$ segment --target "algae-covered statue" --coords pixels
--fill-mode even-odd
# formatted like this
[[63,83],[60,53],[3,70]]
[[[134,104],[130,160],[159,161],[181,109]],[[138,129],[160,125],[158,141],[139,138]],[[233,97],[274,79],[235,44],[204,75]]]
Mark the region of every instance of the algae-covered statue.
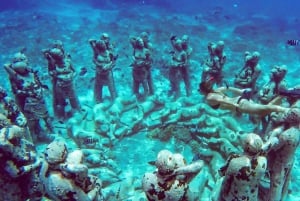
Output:
[[260,57],[260,53],[256,51],[252,53],[248,52],[245,52],[245,62],[244,66],[236,75],[234,82],[235,86],[245,89],[246,88],[250,88],[254,91],[257,90],[256,87],[256,82],[261,72],[261,68],[259,64]]
[[29,67],[28,60],[26,56],[23,52],[19,52],[14,55],[13,61],[9,64],[5,64],[4,67],[8,74],[12,89],[15,96],[16,102],[19,107],[26,117],[28,122],[28,126],[33,137],[37,137],[38,140],[47,141],[51,140],[51,137],[49,136],[43,131],[40,120],[44,120],[46,127],[50,133],[53,133],[53,129],[52,125],[44,97],[43,92],[44,85],[42,84],[36,71]]
[[8,118],[13,124],[18,126],[21,127],[26,127],[27,123],[27,119],[16,104],[14,100],[8,96],[6,90],[2,87],[0,85],[0,96],[1,112],[4,112]]
[[[150,42],[149,35],[147,32],[142,32],[140,35],[141,39],[142,38],[144,45],[144,47],[148,49],[151,53],[152,55],[153,51],[153,44]],[[154,86],[153,82],[151,69],[152,65],[149,65],[147,69],[148,73],[147,71],[147,82],[149,89],[149,93],[150,95],[154,95]]]
[[183,81],[186,87],[186,90],[187,96],[190,96],[192,91],[191,84],[190,67],[191,69],[191,58],[193,51],[193,49],[190,44],[190,38],[188,35],[184,34],[181,38],[182,42],[182,47],[185,52],[186,52],[187,56],[187,60],[186,64],[181,70]]
[[0,135],[0,183],[1,187],[0,196],[0,200],[6,200],[23,201],[29,199],[35,201],[41,200],[43,193],[43,187],[40,181],[38,172],[41,164],[41,160],[39,158],[34,145],[32,142],[25,139],[26,129],[14,125],[10,125],[9,121],[4,115],[0,114],[0,128],[1,126]]
[[219,41],[217,42],[212,42],[208,43],[208,48],[209,56],[204,63],[203,68],[201,80],[201,82],[203,82],[208,79],[214,78],[214,82],[219,85],[220,85],[221,82],[223,78],[223,68],[225,64],[226,60],[226,55],[224,52],[224,41]]
[[0,113],[4,114],[10,121],[11,124],[14,125],[21,127],[25,129],[26,129],[26,133],[25,138],[30,141],[32,141],[32,137],[29,131],[27,124],[27,120],[25,116],[21,110],[12,98],[7,95],[7,90],[0,86]]
[[[152,64],[151,51],[147,48],[145,47],[143,39],[140,37],[131,37],[130,42],[134,50],[133,51],[133,61],[131,65],[133,69],[132,68],[133,86],[133,93],[139,98],[148,96],[150,94],[150,90],[151,86],[149,84],[149,76],[148,74],[150,70]],[[139,91],[140,85],[142,85],[143,89],[143,95],[141,95]]]
[[273,100],[276,96],[278,96],[280,91],[288,89],[287,88],[287,84],[284,78],[287,72],[287,68],[285,65],[279,66],[275,65],[271,70],[270,80],[264,85],[262,87],[259,91],[259,99],[263,104],[267,104]]
[[68,100],[74,112],[80,110],[80,105],[76,94],[74,88],[74,81],[76,74],[76,72],[72,64],[71,57],[70,55],[66,54],[63,45],[61,41],[55,41],[50,49],[43,50],[43,53],[48,62],[48,72],[52,79],[53,91],[53,105],[55,114],[58,118],[63,119],[67,117],[65,109]]
[[93,50],[93,63],[95,64],[96,68],[96,73],[94,89],[94,95],[96,103],[100,103],[103,102],[103,86],[107,86],[110,92],[111,100],[114,100],[117,96],[114,79],[113,76],[113,71],[112,71],[116,64],[116,61],[118,57],[117,55],[114,55],[113,48],[110,43],[108,34],[102,34],[100,40],[90,39],[89,42]]
[[[171,39],[170,38],[173,49],[169,63],[169,78],[171,87],[170,94],[170,95],[174,95],[175,99],[179,98],[180,94],[180,81],[181,79],[185,78],[185,69],[187,68],[188,62],[188,57],[187,52],[183,50],[182,44],[182,40],[176,37],[177,36],[172,36]],[[190,91],[189,86],[185,81],[185,87],[187,96],[190,96]]]
[[217,201],[225,201],[240,200],[259,201],[258,194],[260,179],[264,177],[266,172],[267,166],[267,159],[264,155],[260,154],[263,144],[262,139],[257,134],[251,133],[246,135],[243,139],[243,147],[244,153],[240,155],[233,155],[229,157],[226,163],[220,170],[220,174],[224,177],[219,196],[219,197],[214,199]]
[[267,130],[266,142],[265,142],[263,147],[263,151],[267,153],[268,161],[268,169],[270,173],[270,187],[268,195],[268,200],[276,201],[280,201],[285,200],[288,193],[288,189],[290,182],[291,178],[291,174],[292,168],[294,164],[296,151],[299,145],[300,135],[299,125],[300,125],[300,108],[294,108],[294,110],[290,110],[284,113],[272,114],[270,124]]
[[[287,84],[284,78],[287,72],[287,67],[284,65],[280,66],[276,65],[271,69],[269,81],[260,88],[258,95],[258,100],[263,104],[268,104],[273,102],[271,101],[278,99],[279,95],[280,95],[280,91],[284,91],[287,90]],[[261,118],[262,132],[264,132],[270,120],[269,116],[268,116]]]
[[178,201],[187,200],[191,201],[196,199],[189,190],[189,183],[200,171],[204,164],[202,160],[198,160],[190,164],[186,164],[184,157],[180,154],[174,154],[167,150],[163,150],[158,153],[157,158],[155,162],[155,166],[157,167],[157,171],[150,173],[146,173],[143,177],[142,183],[142,187],[149,201],[153,200],[172,201]]

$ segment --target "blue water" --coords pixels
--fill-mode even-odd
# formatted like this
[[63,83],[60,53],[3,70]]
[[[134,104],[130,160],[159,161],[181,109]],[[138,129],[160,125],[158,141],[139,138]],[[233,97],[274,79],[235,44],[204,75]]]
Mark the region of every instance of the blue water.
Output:
[[[92,52],[88,42],[88,38],[98,38],[103,31],[109,33],[119,55],[120,74],[126,78],[115,79],[120,96],[131,92],[131,74],[126,69],[131,62],[127,60],[131,56],[132,51],[129,41],[129,36],[138,34],[143,31],[147,31],[154,46],[154,79],[160,91],[165,91],[164,85],[166,74],[165,64],[170,47],[169,38],[172,34],[179,35],[188,34],[194,51],[192,58],[197,68],[193,70],[192,78],[193,93],[196,93],[202,70],[200,66],[207,54],[207,42],[212,41],[225,40],[225,50],[228,59],[224,69],[225,79],[231,84],[233,80],[233,73],[242,67],[244,51],[259,51],[262,56],[260,64],[263,70],[257,84],[263,84],[269,80],[269,71],[274,64],[279,65],[284,64],[288,66],[288,73],[286,77],[289,88],[299,84],[300,58],[300,46],[287,46],[286,41],[290,39],[300,39],[300,2],[296,0],[254,0],[250,1],[242,0],[108,0],[62,0],[58,1],[48,0],[13,0],[7,1],[1,0],[0,5],[0,65],[10,62],[13,54],[25,46],[31,65],[38,71],[42,81],[47,85],[51,84],[46,67],[46,62],[41,52],[42,49],[48,47],[51,40],[56,39],[62,40],[67,50],[72,56],[73,64],[78,72],[83,66],[89,68],[86,77],[77,77],[76,88],[81,100],[88,99],[92,91],[92,79],[94,75],[92,68]],[[149,168],[146,163],[154,158],[159,148],[172,147],[169,143],[159,142],[156,148],[152,142],[147,157],[141,157],[134,152],[130,154],[130,166],[141,165],[140,173]],[[136,140],[126,141],[118,147],[117,156],[121,167],[130,169],[126,163],[126,157],[121,154],[131,149],[131,143],[137,146]],[[0,84],[10,90],[10,85],[5,71],[0,67]],[[296,189],[293,194],[299,195],[299,178],[295,176],[292,185]],[[190,161],[191,157],[188,148],[181,150]],[[49,92],[46,96],[48,102],[51,103],[51,95]],[[294,170],[299,171],[298,161]],[[147,147],[147,140],[142,144]]]

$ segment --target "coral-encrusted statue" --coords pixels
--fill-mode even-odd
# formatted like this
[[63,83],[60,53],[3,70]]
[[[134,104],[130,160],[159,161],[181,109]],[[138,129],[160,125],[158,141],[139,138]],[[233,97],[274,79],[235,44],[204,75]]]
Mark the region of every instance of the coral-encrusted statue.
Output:
[[220,173],[224,178],[221,189],[220,194],[219,200],[224,201],[241,200],[258,201],[258,190],[260,179],[263,178],[266,172],[267,165],[267,161],[266,157],[260,154],[263,144],[262,139],[257,134],[251,133],[245,136],[243,140],[243,145],[244,153],[241,155],[233,155],[229,157],[226,164],[220,169]]
[[157,168],[157,171],[153,173],[146,173],[143,178],[142,185],[143,189],[149,201],[150,200],[175,201],[188,200],[193,200],[193,199],[189,190],[189,183],[200,171],[204,165],[203,161],[199,160],[187,165],[185,160],[181,154],[174,154],[167,150],[161,150],[158,154],[155,164]]
[[88,175],[88,167],[82,163],[83,159],[83,153],[79,150],[74,151],[69,154],[65,143],[57,139],[48,145],[45,151],[45,160],[43,163],[40,174],[41,179],[45,187],[46,195],[51,199],[58,201],[64,200],[83,201],[102,201],[103,197],[101,191],[102,185],[100,179],[91,175]]
[[17,126],[13,126],[9,125],[9,121],[5,117],[4,115],[0,114],[1,123],[0,138],[0,185],[2,190],[0,192],[0,200],[8,200],[21,201],[29,199],[35,201],[40,200],[43,194],[43,188],[40,182],[38,175],[39,168],[41,164],[41,160],[37,156],[37,154],[34,145],[29,141],[25,139],[26,129]]

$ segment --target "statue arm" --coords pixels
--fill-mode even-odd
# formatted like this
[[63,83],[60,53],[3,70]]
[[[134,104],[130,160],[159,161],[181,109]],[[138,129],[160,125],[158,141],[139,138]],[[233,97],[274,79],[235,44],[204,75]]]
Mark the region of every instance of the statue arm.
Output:
[[21,176],[34,170],[40,166],[41,165],[41,161],[40,160],[36,160],[34,163],[27,165],[19,167],[13,161],[9,160],[6,162],[5,169],[11,177],[16,178]]
[[279,127],[271,131],[270,135],[267,141],[263,144],[262,149],[263,152],[268,152],[272,150],[276,150],[281,147],[280,140],[278,137],[278,135],[279,135],[283,132],[284,128],[282,125],[281,127]]
[[15,121],[16,124],[21,127],[25,127],[27,124],[27,120],[23,113],[22,113],[17,105],[14,101],[15,100],[10,99],[9,102],[9,106],[10,110],[13,121]]
[[194,174],[197,174],[201,170],[204,165],[204,162],[200,160],[199,160],[197,161],[196,161],[188,165],[181,167],[177,168],[174,172],[175,175],[192,174],[190,173]]
[[18,75],[12,68],[10,64],[6,64],[5,63],[4,68],[9,75],[10,78],[16,81],[18,80]]

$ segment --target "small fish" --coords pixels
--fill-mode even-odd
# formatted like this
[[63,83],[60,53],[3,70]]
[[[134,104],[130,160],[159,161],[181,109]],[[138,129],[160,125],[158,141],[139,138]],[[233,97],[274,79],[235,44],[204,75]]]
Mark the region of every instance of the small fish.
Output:
[[91,82],[95,81],[95,77],[93,77],[90,79],[90,83]]
[[148,164],[154,166],[156,166],[156,161],[149,161]]
[[91,137],[87,137],[83,139],[83,143],[87,145],[88,144],[94,144],[100,141],[98,140],[100,139],[96,139]]
[[85,67],[83,67],[80,69],[79,76],[84,76],[87,72],[87,68]]
[[300,40],[287,40],[287,42],[286,43],[291,46],[296,46],[300,45]]

